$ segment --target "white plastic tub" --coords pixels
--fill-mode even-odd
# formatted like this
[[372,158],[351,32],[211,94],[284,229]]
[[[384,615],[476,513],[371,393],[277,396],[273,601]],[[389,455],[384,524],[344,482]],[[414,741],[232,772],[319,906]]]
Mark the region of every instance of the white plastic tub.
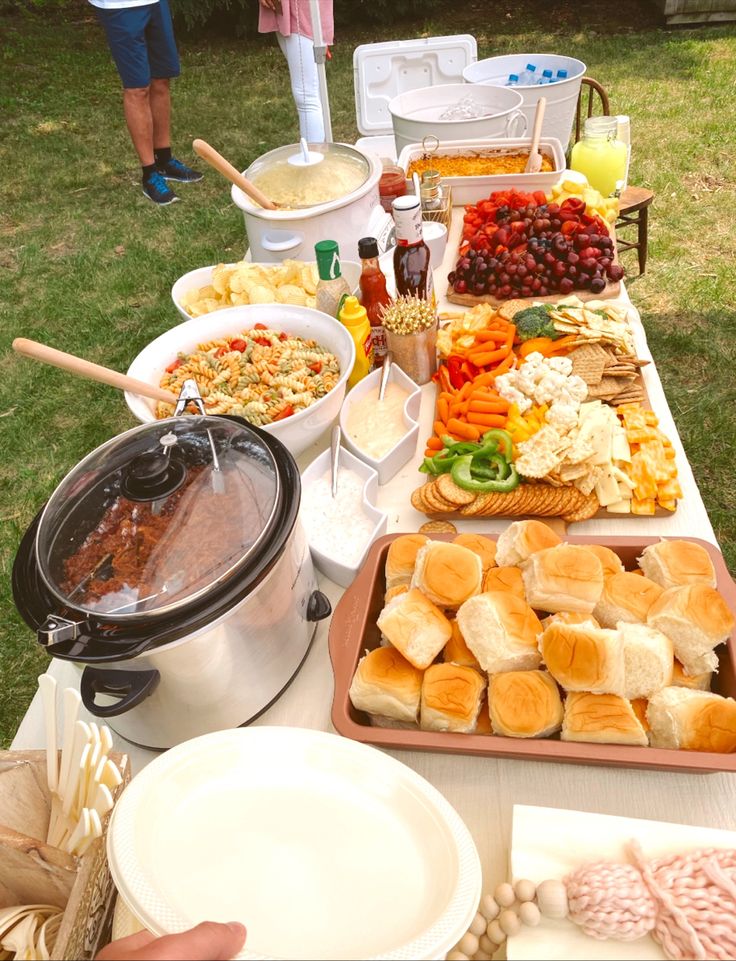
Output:
[[[466,84],[447,84],[408,91],[393,98],[388,105],[392,118],[397,155],[409,144],[419,143],[427,136],[434,136],[442,141],[469,139],[492,139],[523,136],[526,132],[528,122],[522,111],[523,98],[520,92],[503,86],[479,85],[472,89]],[[489,116],[461,120],[440,120],[440,115],[469,95],[489,109]]]
[[531,129],[538,100],[544,95],[547,101],[542,136],[558,138],[566,152],[569,142],[582,80],[587,68],[583,62],[574,58],[553,54],[520,53],[515,55],[498,56],[477,61],[464,68],[463,77],[467,83],[477,85],[505,85],[511,72],[520,75],[528,63],[535,64],[539,77],[544,69],[552,70],[554,76],[560,68],[568,71],[567,79],[548,84],[507,88],[519,92],[523,100],[521,108]]
[[[473,204],[488,197],[492,192],[513,187],[526,191],[543,190],[547,192],[561,179],[566,167],[564,152],[558,139],[545,137],[540,140],[540,152],[553,160],[554,170],[530,174],[521,173],[466,177],[442,177],[443,184],[452,187],[453,203],[457,205]],[[511,153],[528,152],[530,144],[528,139],[509,139],[498,143],[477,140],[457,141],[440,144],[434,155],[443,156],[477,154],[481,155],[494,154],[500,151]],[[425,151],[422,144],[411,144],[404,148],[397,163],[407,172],[412,160],[422,157]]]

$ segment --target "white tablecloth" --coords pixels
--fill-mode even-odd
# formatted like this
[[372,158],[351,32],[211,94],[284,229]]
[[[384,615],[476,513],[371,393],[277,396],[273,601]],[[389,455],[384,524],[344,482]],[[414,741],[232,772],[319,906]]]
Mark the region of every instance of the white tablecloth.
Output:
[[[413,752],[394,752],[396,756],[430,781],[453,804],[473,834],[482,862],[487,887],[496,884],[506,872],[513,803],[524,803],[736,830],[736,782],[732,774],[690,775]],[[570,533],[694,536],[717,542],[672,418],[654,364],[644,367],[646,389],[661,426],[674,443],[683,497],[674,516],[652,518],[617,516],[571,525]],[[273,707],[254,723],[261,725],[288,725],[331,731],[330,715],[333,683],[327,648],[328,623],[320,623],[311,651],[295,681]],[[424,439],[430,435],[434,402],[434,386],[424,387],[420,444],[416,458],[380,490],[378,506],[389,513],[388,531],[415,531],[426,518],[411,507],[408,496],[421,479],[416,469],[421,459]],[[43,712],[38,694],[33,700],[12,744],[15,749],[44,747]],[[452,267],[460,230],[462,209],[456,211],[443,263],[434,275],[442,309],[455,309],[444,300],[447,273]],[[134,774],[157,754],[115,737],[115,749],[129,753]],[[49,670],[62,685],[78,685],[79,673],[71,663],[54,661]],[[502,531],[508,522],[485,519],[458,524],[464,530]],[[638,313],[632,308],[638,355],[651,358]],[[322,576],[320,585],[335,607],[343,590]],[[326,445],[327,437],[299,458],[299,468],[304,468]]]

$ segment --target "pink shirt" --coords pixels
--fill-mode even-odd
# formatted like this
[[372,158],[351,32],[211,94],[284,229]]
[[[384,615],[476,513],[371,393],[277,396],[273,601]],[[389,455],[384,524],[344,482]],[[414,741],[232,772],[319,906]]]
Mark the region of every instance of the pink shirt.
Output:
[[[294,32],[313,40],[311,13],[309,0],[281,0],[282,13],[278,15],[272,10],[259,3],[259,32],[265,33],[277,31],[284,36],[289,36]],[[319,0],[323,39],[327,45],[331,45],[334,40],[333,5],[332,0]]]

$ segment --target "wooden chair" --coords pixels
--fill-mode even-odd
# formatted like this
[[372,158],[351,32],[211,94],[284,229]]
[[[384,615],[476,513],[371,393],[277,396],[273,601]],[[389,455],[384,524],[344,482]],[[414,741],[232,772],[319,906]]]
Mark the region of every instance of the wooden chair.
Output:
[[[640,275],[645,272],[648,249],[648,209],[654,199],[654,193],[646,188],[627,186],[620,196],[620,213],[616,224],[618,252],[633,249],[637,251]],[[593,116],[599,104],[601,115],[610,115],[610,107],[608,95],[602,85],[592,78],[583,77],[576,110],[575,129],[575,143],[580,139],[584,123],[583,112],[585,108],[585,117]],[[637,227],[637,241],[625,241],[620,238],[620,231],[631,226]],[[583,106],[587,96],[587,106]]]

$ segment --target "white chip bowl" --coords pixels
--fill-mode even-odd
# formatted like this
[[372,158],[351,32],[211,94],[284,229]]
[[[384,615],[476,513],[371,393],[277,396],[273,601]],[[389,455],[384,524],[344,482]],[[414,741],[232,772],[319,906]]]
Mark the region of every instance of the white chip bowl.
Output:
[[403,417],[406,432],[382,458],[373,458],[355,444],[348,432],[347,425],[351,407],[373,391],[377,396],[382,370],[376,370],[356,384],[347,395],[343,403],[340,414],[340,424],[343,442],[350,451],[377,472],[379,485],[386,484],[415,455],[419,430],[419,420],[421,405],[421,388],[397,364],[392,364],[389,373],[388,384],[394,383],[408,394],[404,404]]
[[[343,588],[347,588],[353,582],[364,562],[370,547],[376,539],[387,532],[388,515],[377,508],[376,504],[378,492],[379,478],[376,470],[341,446],[339,457],[339,466],[352,471],[364,479],[363,496],[363,511],[368,518],[374,521],[374,527],[357,564],[352,566],[318,548],[308,539],[311,554],[315,566],[329,578]],[[310,485],[330,471],[331,465],[331,453],[329,449],[318,456],[301,474],[303,495]],[[350,527],[344,533],[345,538],[351,536]]]
[[[180,277],[173,285],[171,289],[171,297],[174,305],[184,320],[189,320],[193,317],[182,306],[181,299],[183,295],[193,289],[198,289],[211,285],[213,272],[217,265],[211,265],[190,271]],[[342,273],[353,294],[357,296],[359,289],[359,283],[362,267],[360,262],[341,260],[340,264]],[[282,266],[277,263],[263,263],[252,266],[261,266],[267,269]],[[231,267],[236,265],[229,262],[226,266]]]
[[[276,304],[272,305],[254,305],[226,308],[179,324],[156,338],[138,354],[127,371],[128,375],[158,387],[165,370],[176,358],[179,352],[191,352],[200,343],[238,334],[260,323],[295,336],[314,339],[320,346],[335,354],[339,361],[341,374],[336,386],[326,395],[307,408],[275,423],[264,425],[263,430],[279,439],[295,457],[301,453],[321,435],[337,419],[345,394],[347,382],[355,361],[355,347],[351,335],[342,324],[325,313],[306,307]],[[155,421],[156,401],[125,391],[126,403],[135,417],[144,424]]]
[[113,881],[126,904],[145,927],[158,936],[183,931],[203,921],[241,921],[248,929],[246,945],[236,957],[247,959],[295,958],[441,959],[463,935],[474,917],[481,894],[481,864],[470,833],[456,811],[434,787],[407,766],[375,748],[328,733],[295,728],[262,726],[213,733],[181,744],[156,758],[134,778],[113,809],[107,836],[107,852]]

